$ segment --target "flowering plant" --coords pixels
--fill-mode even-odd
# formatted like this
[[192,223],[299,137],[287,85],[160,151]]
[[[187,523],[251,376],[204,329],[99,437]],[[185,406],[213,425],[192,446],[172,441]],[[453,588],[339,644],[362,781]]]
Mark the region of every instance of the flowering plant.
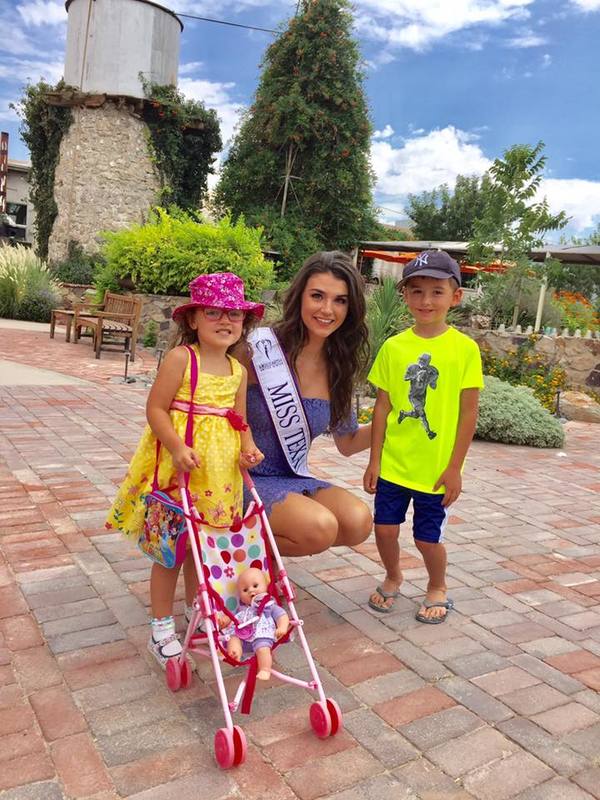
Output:
[[577,292],[563,291],[557,291],[553,298],[553,303],[559,311],[561,315],[561,324],[569,329],[570,333],[574,333],[576,329],[580,329],[583,333],[587,330],[596,331],[600,330],[600,316],[595,309],[591,302],[582,294]]
[[544,356],[533,352],[534,345],[539,337],[531,336],[519,346],[511,349],[504,355],[496,355],[492,353],[489,347],[481,346],[482,363],[484,373],[498,378],[513,385],[521,385],[529,387],[544,407],[551,411],[555,410],[557,392],[567,388],[567,379],[565,370],[560,367],[550,363]]

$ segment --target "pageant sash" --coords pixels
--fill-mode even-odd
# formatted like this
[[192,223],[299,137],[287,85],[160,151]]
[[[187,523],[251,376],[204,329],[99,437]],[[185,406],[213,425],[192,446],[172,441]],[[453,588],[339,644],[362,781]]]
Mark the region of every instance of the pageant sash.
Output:
[[298,476],[312,477],[308,469],[308,454],[311,442],[310,430],[297,387],[282,349],[272,329],[265,327],[254,329],[248,337],[253,349],[253,364],[259,385],[268,408],[280,445],[290,469]]

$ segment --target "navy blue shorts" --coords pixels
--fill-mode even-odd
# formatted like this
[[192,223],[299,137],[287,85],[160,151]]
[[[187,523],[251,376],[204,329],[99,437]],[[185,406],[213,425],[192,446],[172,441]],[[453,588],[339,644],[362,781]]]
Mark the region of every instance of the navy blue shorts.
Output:
[[413,501],[413,535],[415,540],[432,543],[438,543],[443,541],[443,535],[448,516],[448,509],[442,505],[444,494],[425,493],[390,482],[380,477],[377,483],[375,498],[375,512],[374,521],[376,525],[398,525],[404,522],[406,518],[406,513],[411,500]]

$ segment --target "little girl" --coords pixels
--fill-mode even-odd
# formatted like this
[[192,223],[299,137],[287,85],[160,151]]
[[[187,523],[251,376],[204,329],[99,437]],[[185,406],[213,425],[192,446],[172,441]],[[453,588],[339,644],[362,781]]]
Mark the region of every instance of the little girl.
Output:
[[[231,272],[197,276],[190,284],[191,302],[174,309],[173,318],[178,324],[178,344],[165,357],[149,395],[146,408],[148,422],[110,512],[105,527],[119,530],[136,543],[144,527],[145,505],[143,498],[150,491],[158,457],[158,487],[177,485],[177,473],[190,472],[189,490],[199,514],[210,526],[228,528],[242,514],[242,481],[240,469],[255,466],[263,460],[263,454],[257,449],[249,429],[241,431],[234,429],[235,415],[223,416],[211,415],[207,408],[195,410],[197,406],[232,409],[244,421],[246,417],[247,370],[228,352],[246,335],[251,317],[261,319],[264,305],[245,301],[243,281]],[[168,659],[179,655],[182,648],[175,631],[173,604],[179,570],[152,563],[150,589],[152,611],[151,632],[148,647],[163,669]],[[198,582],[190,550],[183,564],[186,602],[186,619],[190,619]],[[192,399],[190,379],[190,353],[185,345],[191,345],[198,359],[198,384]],[[190,401],[194,403],[193,430],[193,448],[184,442]]]

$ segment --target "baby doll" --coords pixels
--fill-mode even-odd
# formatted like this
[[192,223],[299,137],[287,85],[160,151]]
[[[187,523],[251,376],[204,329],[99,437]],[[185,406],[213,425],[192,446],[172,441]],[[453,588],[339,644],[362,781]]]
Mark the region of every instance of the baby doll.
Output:
[[243,655],[254,653],[257,658],[258,666],[257,679],[262,680],[269,680],[272,666],[272,656],[271,649],[274,642],[286,634],[290,624],[288,614],[270,598],[259,615],[259,607],[267,592],[267,582],[262,571],[256,568],[248,568],[241,573],[238,579],[238,593],[241,605],[235,615],[237,622],[235,632],[228,641],[227,650],[229,655],[239,661]]

